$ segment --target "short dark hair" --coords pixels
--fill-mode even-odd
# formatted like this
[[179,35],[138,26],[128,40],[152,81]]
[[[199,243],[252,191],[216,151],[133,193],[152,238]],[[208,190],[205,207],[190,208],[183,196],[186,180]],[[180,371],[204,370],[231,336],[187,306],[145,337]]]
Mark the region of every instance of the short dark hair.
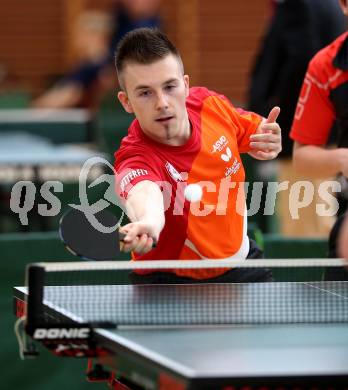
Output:
[[164,33],[162,33],[159,29],[145,28],[138,28],[127,33],[120,41],[117,46],[115,54],[115,64],[119,80],[121,85],[120,75],[124,68],[126,63],[132,62],[142,64],[150,64],[159,60],[171,54],[177,57],[182,65],[182,61],[179,53],[177,49]]

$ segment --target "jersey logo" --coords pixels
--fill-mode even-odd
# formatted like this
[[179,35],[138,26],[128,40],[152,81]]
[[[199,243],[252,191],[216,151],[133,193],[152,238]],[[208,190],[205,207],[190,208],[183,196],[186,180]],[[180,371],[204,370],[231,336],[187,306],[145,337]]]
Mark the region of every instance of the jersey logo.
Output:
[[213,145],[212,153],[214,153],[218,151],[221,152],[223,149],[228,143],[228,141],[227,139],[223,134]]
[[221,154],[221,159],[226,162],[228,162],[232,157],[232,153],[229,147],[227,147],[226,150],[226,154],[222,153],[224,154]]
[[131,181],[137,177],[141,176],[145,176],[148,175],[148,171],[145,169],[132,169],[124,176],[120,183],[121,192],[125,192],[124,191],[126,187]]
[[167,161],[165,165],[166,168],[169,174],[176,182],[181,181],[181,182],[184,181],[180,173],[174,168],[172,164],[171,164]]
[[241,166],[241,163],[236,159],[238,158],[234,158],[234,160],[232,166],[228,167],[225,172],[225,177],[230,177],[228,176],[234,175],[238,172]]

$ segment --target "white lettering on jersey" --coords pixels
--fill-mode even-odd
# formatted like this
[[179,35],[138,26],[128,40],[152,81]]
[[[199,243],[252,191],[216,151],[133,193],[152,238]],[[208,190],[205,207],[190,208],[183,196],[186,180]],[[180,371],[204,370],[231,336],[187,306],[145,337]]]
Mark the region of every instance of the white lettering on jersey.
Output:
[[120,184],[121,192],[124,192],[125,188],[134,178],[147,175],[148,173],[149,172],[145,169],[133,169],[123,177]]
[[213,153],[220,151],[221,152],[226,145],[227,147],[228,142],[227,138],[223,135],[213,144],[212,154]]
[[234,161],[232,166],[226,169],[225,176],[226,177],[233,175],[237,173],[241,166],[241,163],[235,158],[234,157]]

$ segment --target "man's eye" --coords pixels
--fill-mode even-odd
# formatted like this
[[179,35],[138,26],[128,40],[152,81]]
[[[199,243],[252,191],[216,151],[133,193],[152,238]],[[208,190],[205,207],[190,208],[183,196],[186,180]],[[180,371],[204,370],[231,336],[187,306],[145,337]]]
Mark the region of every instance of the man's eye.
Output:
[[169,91],[175,88],[175,86],[173,85],[168,85],[164,88],[168,91]]
[[146,97],[150,95],[150,91],[142,91],[140,94],[141,97]]

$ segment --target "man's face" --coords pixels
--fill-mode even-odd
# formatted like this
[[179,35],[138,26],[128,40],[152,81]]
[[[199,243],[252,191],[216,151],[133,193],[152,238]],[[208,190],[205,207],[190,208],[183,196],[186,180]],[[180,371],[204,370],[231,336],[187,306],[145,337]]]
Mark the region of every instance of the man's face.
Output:
[[125,110],[130,113],[134,113],[140,124],[142,129],[146,135],[155,140],[162,143],[172,145],[179,145],[185,142],[187,138],[187,130],[189,133],[189,124],[185,102],[189,92],[189,80],[187,75],[183,75],[182,68],[178,58],[170,54],[164,58],[147,65],[135,63],[127,63],[122,73],[122,79],[124,87],[124,91],[119,92],[118,97]]

